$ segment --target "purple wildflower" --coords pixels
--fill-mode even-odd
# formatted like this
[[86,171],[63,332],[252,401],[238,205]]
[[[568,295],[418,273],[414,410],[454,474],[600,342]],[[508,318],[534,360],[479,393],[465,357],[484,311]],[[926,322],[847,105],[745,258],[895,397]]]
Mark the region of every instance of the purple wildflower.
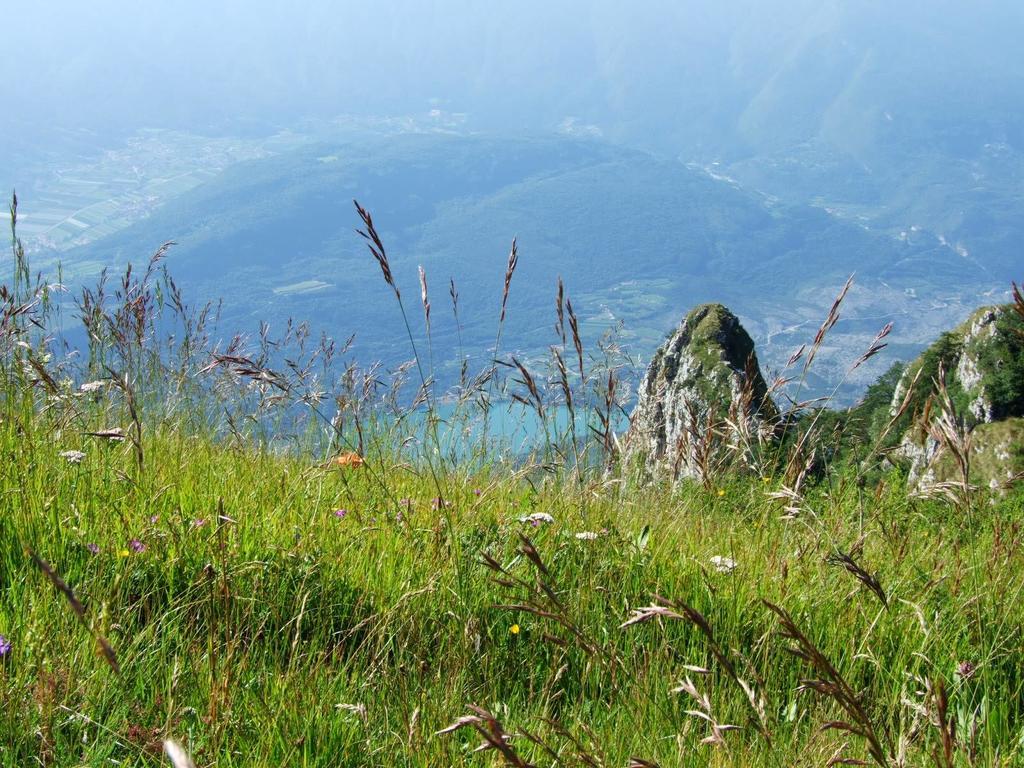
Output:
[[138,553],[143,553],[146,549],[146,545],[141,541],[137,539],[132,539],[129,543],[129,547],[133,552]]
[[478,497],[480,496],[482,492],[480,488],[476,488],[474,489],[473,490],[473,494]]
[[193,528],[199,528],[207,524],[206,518],[201,518],[192,521],[191,526]]
[[0,635],[0,659],[6,656],[11,651],[12,647],[10,642],[4,635]]
[[963,661],[958,664],[957,671],[959,676],[964,680],[970,679],[975,673],[977,668],[975,664],[970,661]]
[[340,519],[344,518],[348,514],[348,510],[344,508],[340,508],[333,512],[334,516]]
[[86,549],[90,552],[95,555],[99,553],[100,549],[99,545],[92,543],[86,543]]

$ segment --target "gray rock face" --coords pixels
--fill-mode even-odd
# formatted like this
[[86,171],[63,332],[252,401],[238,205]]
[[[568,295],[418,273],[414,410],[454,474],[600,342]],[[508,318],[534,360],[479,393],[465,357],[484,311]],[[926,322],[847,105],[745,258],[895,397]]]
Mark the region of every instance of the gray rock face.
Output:
[[625,458],[629,467],[641,463],[647,474],[669,474],[675,479],[684,477],[703,479],[712,462],[743,460],[750,447],[772,433],[778,423],[778,414],[758,365],[753,342],[734,314],[720,304],[704,304],[692,310],[654,356],[643,379],[626,442]]
[[998,308],[984,308],[972,319],[964,337],[963,351],[957,364],[956,376],[961,388],[971,396],[967,408],[974,421],[978,423],[991,423],[995,418],[993,404],[989,395],[986,391],[984,376],[979,367],[979,351],[995,337],[997,330],[996,322],[1002,311]]

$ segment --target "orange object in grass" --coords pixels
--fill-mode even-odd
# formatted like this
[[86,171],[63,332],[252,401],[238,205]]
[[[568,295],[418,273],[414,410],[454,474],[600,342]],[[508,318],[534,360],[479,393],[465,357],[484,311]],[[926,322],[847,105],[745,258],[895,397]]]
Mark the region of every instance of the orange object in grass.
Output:
[[364,464],[364,460],[358,453],[352,452],[344,452],[334,458],[333,463],[337,466],[343,468],[351,467],[356,468],[362,467]]

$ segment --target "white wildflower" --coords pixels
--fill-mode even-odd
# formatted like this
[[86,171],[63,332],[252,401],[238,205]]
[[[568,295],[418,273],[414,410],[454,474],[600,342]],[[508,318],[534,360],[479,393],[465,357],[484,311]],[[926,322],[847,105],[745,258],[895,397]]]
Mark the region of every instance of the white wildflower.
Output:
[[59,456],[71,464],[80,464],[86,456],[84,452],[76,450],[68,450],[60,452]]
[[737,564],[732,558],[717,555],[710,558],[710,562],[718,573],[728,573],[732,571],[736,568]]
[[581,540],[595,540],[598,538],[599,534],[595,532],[589,531],[583,531],[575,534],[575,538]]
[[85,394],[94,393],[102,390],[106,386],[106,382],[102,381],[90,381],[82,384],[79,388],[80,392]]
[[542,512],[538,512],[536,513],[532,513],[523,517],[519,518],[519,522],[525,523],[529,523],[536,526],[540,523],[553,523],[554,519],[550,514]]

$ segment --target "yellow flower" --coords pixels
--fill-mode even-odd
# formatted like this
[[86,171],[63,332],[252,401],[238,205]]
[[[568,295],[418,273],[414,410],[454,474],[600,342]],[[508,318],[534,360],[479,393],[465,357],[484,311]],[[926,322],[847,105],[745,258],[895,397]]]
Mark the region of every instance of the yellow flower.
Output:
[[517,624],[513,624],[510,628],[510,633],[514,635],[515,635],[519,634],[520,630],[520,626]]
[[726,493],[724,489],[720,489],[717,491],[717,495],[720,497],[721,497],[725,496],[725,492]]
[[119,551],[118,556],[124,558],[129,557],[131,553],[126,549],[124,549]]
[[766,484],[770,482],[771,478],[767,476],[763,477],[762,478],[762,482]]

